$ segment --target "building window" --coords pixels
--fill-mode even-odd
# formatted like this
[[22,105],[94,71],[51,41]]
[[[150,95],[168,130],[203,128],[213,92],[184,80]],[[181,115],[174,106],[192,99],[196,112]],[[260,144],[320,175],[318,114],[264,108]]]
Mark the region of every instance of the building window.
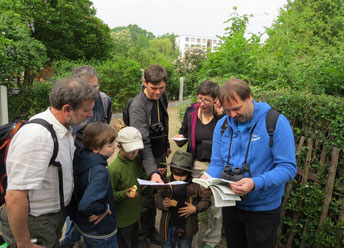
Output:
[[195,42],[195,38],[191,38],[191,42]]
[[185,48],[188,48],[189,46],[189,44],[185,44]]
[[206,43],[206,39],[202,39],[202,43]]
[[200,43],[201,41],[201,39],[199,38],[197,38],[197,43]]
[[217,40],[213,40],[213,44],[216,44],[217,42]]
[[185,37],[185,41],[189,41],[189,37]]
[[220,40],[219,39],[218,44],[222,44],[222,40]]

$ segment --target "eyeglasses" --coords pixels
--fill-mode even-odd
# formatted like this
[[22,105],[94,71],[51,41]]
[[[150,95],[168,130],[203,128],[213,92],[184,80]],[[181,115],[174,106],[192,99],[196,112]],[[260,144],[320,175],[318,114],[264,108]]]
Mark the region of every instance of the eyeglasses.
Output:
[[96,84],[90,84],[90,86],[97,90],[99,89],[100,85],[99,84],[95,85]]
[[197,100],[200,104],[202,102],[206,104],[212,103],[210,102],[213,100],[210,99],[198,97]]

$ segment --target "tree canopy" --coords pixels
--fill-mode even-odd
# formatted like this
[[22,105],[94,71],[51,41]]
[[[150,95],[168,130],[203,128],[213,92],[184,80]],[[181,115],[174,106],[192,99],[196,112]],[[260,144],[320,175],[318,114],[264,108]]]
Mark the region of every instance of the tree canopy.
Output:
[[[95,16],[96,12],[92,6],[92,2],[88,0],[76,0],[72,2],[68,0],[2,0],[0,3],[0,12],[3,19],[7,18],[6,25],[8,30],[14,30],[19,26],[22,34],[26,34],[25,42],[31,43],[29,51],[31,57],[39,58],[36,63],[29,63],[25,64],[25,84],[31,84],[33,79],[34,73],[38,69],[49,62],[61,59],[69,59],[73,60],[82,59],[88,60],[93,59],[104,59],[108,57],[112,44],[109,27]],[[2,31],[0,40],[4,40],[4,35],[11,33]],[[25,51],[18,53],[18,56],[26,56]],[[14,71],[8,71],[4,74],[13,74]],[[12,15],[10,19],[7,17],[10,13]],[[7,71],[11,67],[6,67]],[[38,67],[38,61],[41,63]],[[40,62],[45,59],[43,63]]]

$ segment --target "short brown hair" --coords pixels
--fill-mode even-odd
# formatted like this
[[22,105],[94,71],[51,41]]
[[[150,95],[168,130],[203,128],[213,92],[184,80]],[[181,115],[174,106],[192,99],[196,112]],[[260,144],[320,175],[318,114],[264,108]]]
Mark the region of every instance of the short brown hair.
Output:
[[167,77],[167,73],[165,68],[159,65],[152,65],[146,69],[144,73],[144,78],[146,83],[150,83],[154,85],[156,85],[163,81],[166,83]]
[[236,97],[238,96],[242,101],[247,100],[250,96],[254,96],[253,95],[249,86],[247,82],[237,79],[232,79],[222,84],[222,85],[219,91],[219,100],[222,106],[224,102],[225,101],[229,101],[229,99],[231,99],[235,101],[237,101]]
[[203,82],[202,82],[197,89],[197,93],[195,94],[200,95],[211,96],[214,100],[217,96],[218,98],[219,87],[217,83],[207,80]]
[[83,140],[84,148],[89,149],[101,149],[104,145],[109,144],[114,142],[117,137],[117,133],[114,128],[107,124],[100,122],[93,122],[88,124],[87,125],[83,133]]

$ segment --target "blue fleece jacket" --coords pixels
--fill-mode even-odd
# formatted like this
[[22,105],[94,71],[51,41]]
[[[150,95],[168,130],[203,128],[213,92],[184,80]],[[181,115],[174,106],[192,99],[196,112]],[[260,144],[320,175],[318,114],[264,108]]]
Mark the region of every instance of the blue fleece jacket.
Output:
[[[107,168],[107,157],[93,152],[89,150],[83,150],[75,153],[73,169],[74,169],[75,186],[71,203],[68,207],[67,212],[75,222],[83,234],[89,235],[93,238],[100,238],[107,235],[115,234],[117,227],[117,222],[115,218],[115,204],[109,174]],[[88,220],[92,214],[99,215],[106,212],[109,208],[112,212],[111,216],[107,214],[103,220],[96,225]]]
[[[247,160],[255,186],[253,190],[248,193],[245,201],[237,201],[237,208],[250,211],[265,211],[272,210],[280,206],[284,191],[285,183],[291,180],[295,177],[297,170],[295,152],[294,136],[289,122],[286,117],[281,114],[278,119],[273,137],[273,147],[269,146],[270,137],[267,132],[266,125],[266,115],[271,108],[267,103],[257,102],[253,101],[254,107],[254,112],[250,123],[240,132],[237,127],[237,121],[227,115],[217,122],[214,132],[211,162],[208,168],[207,173],[213,177],[220,177],[228,158],[231,133],[233,129],[233,134],[229,165],[242,168],[244,161],[251,131],[255,124],[256,124],[252,137]],[[221,136],[221,129],[226,118],[228,121],[228,127],[225,132]],[[245,177],[249,177],[249,173],[245,172]]]

